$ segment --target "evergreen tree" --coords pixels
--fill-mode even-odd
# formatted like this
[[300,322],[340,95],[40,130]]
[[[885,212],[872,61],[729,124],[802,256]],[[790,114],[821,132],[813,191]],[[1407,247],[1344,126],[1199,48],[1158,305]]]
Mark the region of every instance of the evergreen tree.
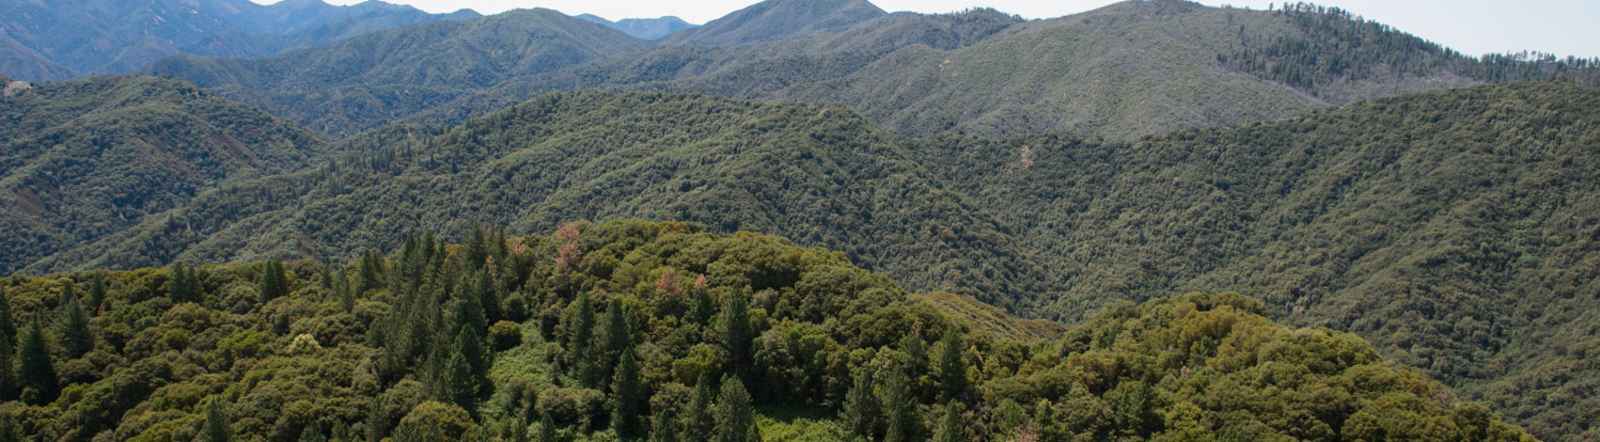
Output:
[[760,442],[757,426],[754,416],[752,400],[742,381],[735,377],[731,376],[723,380],[720,394],[715,407],[715,417],[716,423],[714,438],[715,442]]
[[64,289],[62,310],[60,314],[62,319],[59,325],[62,346],[68,358],[75,358],[80,357],[92,350],[94,341],[91,332],[88,316],[72,288],[70,281]]
[[334,290],[338,295],[342,309],[347,313],[353,313],[356,305],[356,299],[353,291],[344,274],[341,273],[335,277],[333,282]]
[[93,315],[97,315],[105,301],[108,295],[107,278],[104,273],[98,273],[92,278],[88,308]]
[[[364,294],[371,290],[382,287],[383,271],[381,258],[374,253],[369,251],[361,256],[359,263],[359,274],[357,290],[358,294]],[[411,274],[419,276],[421,272],[412,271]]]
[[650,439],[651,442],[678,442],[676,427],[676,419],[671,411],[669,407],[660,407],[663,409],[657,411],[652,420],[652,431]]
[[193,268],[180,262],[173,264],[168,285],[169,297],[174,303],[197,302],[199,289],[197,279]]
[[304,428],[299,438],[299,442],[327,442],[328,440],[317,425],[307,425]]
[[955,327],[951,327],[944,336],[941,343],[942,351],[939,364],[941,389],[943,394],[942,398],[947,401],[961,400],[968,386],[966,374],[966,368],[963,356],[965,345],[959,332]]
[[884,441],[889,442],[908,442],[921,440],[920,424],[916,409],[916,397],[906,375],[900,369],[890,369],[884,383],[886,396],[882,399],[886,408],[884,413],[887,426]]
[[742,379],[747,379],[751,371],[752,352],[751,350],[754,334],[749,316],[749,296],[741,293],[731,296],[723,310],[722,317],[722,343],[728,355],[729,368]]
[[610,381],[613,376],[612,370],[619,365],[619,361],[622,355],[631,345],[631,341],[623,311],[623,305],[620,300],[613,299],[607,309],[606,316],[600,328],[600,332],[595,335],[594,347],[596,374],[604,382]]
[[915,378],[927,372],[928,366],[928,353],[925,341],[922,338],[916,331],[905,335],[900,342],[900,350],[909,356],[909,366],[906,368],[909,376]]
[[712,408],[714,404],[717,387],[717,376],[708,371],[701,374],[695,388],[694,394],[688,406],[684,424],[684,435],[698,435],[702,436],[711,434],[715,427],[715,419]]
[[935,440],[937,442],[967,442],[968,439],[965,427],[961,419],[961,414],[963,410],[959,402],[950,401],[947,406],[937,434]]
[[498,287],[494,282],[488,269],[477,272],[478,277],[475,287],[476,295],[479,299],[478,303],[481,308],[488,323],[492,323],[500,320],[505,319],[501,311],[500,306],[501,298]]
[[586,387],[592,387],[597,384],[596,373],[593,365],[594,357],[591,351],[594,332],[594,312],[592,303],[587,293],[581,293],[574,302],[575,312],[572,316],[571,324],[568,328],[568,351],[567,355],[574,369],[573,375]]
[[845,399],[843,419],[847,429],[853,434],[871,438],[880,433],[882,408],[874,391],[873,371],[869,367],[864,367],[855,371],[854,379]]
[[0,442],[23,442],[22,437],[12,417],[0,417]]
[[20,368],[19,375],[22,386],[22,400],[30,404],[41,405],[54,401],[59,391],[57,374],[49,353],[49,349],[38,321],[34,322],[23,338],[20,353]]
[[479,225],[473,227],[467,242],[464,258],[469,269],[481,269],[484,265],[489,254],[483,226]]
[[10,302],[8,297],[5,293],[4,287],[0,285],[0,343],[4,343],[7,348],[16,348],[18,335],[18,331],[12,316]]
[[[465,410],[476,410],[478,390],[481,382],[463,353],[455,352],[450,352],[443,369],[443,389],[446,396],[440,399],[459,406]],[[457,338],[457,344],[469,337],[464,331]]]
[[539,442],[558,442],[557,434],[554,422],[550,414],[547,412],[542,415],[540,427]]
[[689,319],[694,322],[702,325],[707,323],[716,313],[716,307],[714,301],[708,292],[704,287],[695,287],[691,293],[692,301],[689,312]]
[[646,405],[644,387],[636,359],[631,349],[626,349],[623,353],[618,364],[612,386],[615,398],[615,405],[611,422],[620,438],[626,440],[638,439],[645,435],[643,416]]
[[0,340],[0,402],[4,402],[16,400],[19,389],[19,381],[16,375],[13,358],[15,354],[13,347],[3,340]]
[[273,300],[288,294],[289,290],[288,280],[281,262],[276,260],[269,260],[265,265],[261,274],[259,283],[260,297],[260,303],[265,304]]
[[334,274],[336,271],[332,265],[326,262],[323,262],[320,267],[320,287],[325,290],[330,291],[334,290]]

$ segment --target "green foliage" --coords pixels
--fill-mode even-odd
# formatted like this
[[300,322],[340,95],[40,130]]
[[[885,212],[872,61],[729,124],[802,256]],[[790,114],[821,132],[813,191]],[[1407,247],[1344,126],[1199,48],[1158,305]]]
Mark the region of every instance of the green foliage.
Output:
[[276,260],[269,260],[263,265],[258,285],[261,303],[266,304],[289,293],[290,289],[289,283],[281,262]]
[[964,360],[966,347],[958,329],[953,327],[948,329],[940,342],[939,371],[939,381],[941,388],[941,398],[946,401],[958,401],[966,396],[968,385],[966,364]]
[[211,400],[207,408],[204,427],[204,437],[206,442],[226,442],[230,441],[232,436],[227,418],[222,409],[222,404],[220,400]]
[[74,285],[70,280],[63,286],[62,301],[59,316],[58,332],[62,349],[68,358],[76,358],[82,356],[94,348],[94,338],[90,329],[89,318],[81,302],[75,293]]
[[[942,437],[941,422],[958,412],[969,435],[999,435],[1029,426],[1050,437],[1183,439],[1202,434],[1231,434],[1248,439],[1288,438],[1341,440],[1343,433],[1369,435],[1410,429],[1460,439],[1518,440],[1527,436],[1483,408],[1458,401],[1425,375],[1384,362],[1375,349],[1355,336],[1318,329],[1289,329],[1262,317],[1265,304],[1237,295],[1193,295],[1113,308],[1049,338],[1013,338],[1010,333],[968,332],[924,350],[940,362],[948,349],[962,349],[967,385],[959,411],[938,398],[942,361],[922,379],[906,375],[922,331],[944,337],[954,330],[978,330],[940,312],[971,312],[910,295],[883,277],[850,265],[845,256],[757,234],[716,235],[689,224],[633,221],[566,225],[552,235],[508,239],[504,286],[518,287],[534,312],[520,327],[526,337],[508,350],[486,351],[486,326],[474,319],[476,273],[465,261],[465,248],[444,245],[428,235],[412,237],[393,255],[364,258],[385,268],[383,287],[361,293],[351,314],[319,286],[304,287],[264,304],[255,301],[261,263],[206,266],[200,304],[172,302],[164,268],[108,273],[106,308],[89,326],[104,342],[80,359],[51,354],[34,319],[57,312],[60,286],[85,274],[19,278],[1,283],[17,318],[34,324],[23,340],[23,386],[40,363],[59,366],[61,393],[54,401],[28,392],[25,403],[0,405],[0,419],[15,419],[30,437],[54,440],[105,434],[135,440],[203,438],[225,402],[227,427],[237,439],[296,440],[304,436],[348,440],[350,428],[363,427],[368,440],[441,440],[513,438],[537,415],[539,439],[586,440],[645,437],[643,416],[682,409],[683,434],[749,442],[764,433],[785,440],[840,440],[858,426],[896,441]],[[608,390],[581,387],[566,361],[598,360],[591,354],[575,355],[560,341],[610,347],[599,335],[626,336]],[[572,341],[581,304],[607,304],[604,321],[621,328]],[[728,331],[745,328],[751,338],[747,385],[726,362]],[[723,300],[724,313],[708,324],[685,319],[696,286]],[[283,262],[285,273],[305,274],[316,262]],[[1015,404],[1040,404],[1032,417]],[[653,427],[672,426],[670,416],[656,418]],[[481,377],[471,361],[481,359],[488,369]],[[1422,422],[1425,426],[1399,429],[1397,422]],[[691,390],[684,377],[704,378]]]
[[754,413],[752,399],[744,385],[737,377],[730,376],[722,380],[721,394],[719,394],[714,413],[716,422],[716,426],[711,439],[718,442],[760,442],[760,438]]
[[966,427],[962,419],[963,409],[959,402],[951,401],[944,408],[944,412],[934,439],[937,442],[965,442],[969,440],[969,436],[966,432]]
[[19,376],[22,401],[34,405],[48,404],[56,399],[60,388],[56,369],[42,330],[36,320],[23,336],[19,353]]

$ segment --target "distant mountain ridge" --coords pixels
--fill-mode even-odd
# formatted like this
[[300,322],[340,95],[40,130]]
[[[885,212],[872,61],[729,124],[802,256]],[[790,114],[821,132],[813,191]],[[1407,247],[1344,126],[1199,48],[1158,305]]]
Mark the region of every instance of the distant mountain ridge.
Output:
[[653,41],[662,39],[681,31],[698,28],[700,25],[694,25],[674,16],[670,16],[655,18],[631,18],[619,20],[614,22],[604,18],[590,14],[582,14],[575,17],[580,19],[607,26],[639,39]]
[[58,80],[86,74],[112,74],[136,71],[157,60],[179,54],[220,57],[257,57],[275,54],[287,49],[322,45],[367,32],[444,20],[459,20],[479,17],[474,11],[464,11],[451,14],[431,14],[409,7],[373,0],[350,6],[334,6],[319,0],[289,0],[270,5],[260,5],[248,0],[52,0],[46,3],[35,0],[0,0],[0,69],[26,80]]
[[[445,125],[490,112],[548,92],[594,88],[670,91],[742,98],[845,105],[898,132],[920,136],[955,131],[1006,137],[1059,133],[1126,141],[1183,128],[1216,127],[1277,119],[1360,100],[1497,82],[1555,78],[1581,73],[1593,77],[1599,63],[1533,59],[1465,57],[1424,40],[1338,11],[1298,5],[1270,11],[1210,7],[1179,0],[1130,1],[1062,18],[1030,21],[987,8],[949,14],[887,13],[863,0],[768,0],[655,43],[609,44],[615,35],[565,33],[584,19],[523,18],[529,30],[542,26],[573,39],[599,38],[606,49],[550,70],[506,70],[474,55],[441,62],[432,68],[488,72],[481,80],[445,93],[407,81],[383,83],[383,91],[352,96],[343,85],[327,86],[269,66],[288,65],[335,71],[368,64],[349,46],[327,53],[350,53],[351,59],[287,54],[269,61],[178,59],[157,66],[154,73],[193,80],[300,122],[336,138],[406,119]],[[414,42],[446,37],[421,26],[395,30],[385,38]],[[299,86],[262,90],[243,78],[271,78]],[[497,47],[493,39],[459,44]]]

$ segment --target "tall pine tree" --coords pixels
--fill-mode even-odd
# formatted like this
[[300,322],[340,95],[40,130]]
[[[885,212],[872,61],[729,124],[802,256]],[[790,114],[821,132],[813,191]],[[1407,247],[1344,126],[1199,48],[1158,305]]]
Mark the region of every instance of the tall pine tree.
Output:
[[717,384],[717,376],[708,370],[701,374],[696,384],[694,394],[686,411],[683,433],[687,435],[698,435],[702,436],[711,434],[715,427],[715,418],[712,410],[718,389]]
[[916,397],[909,379],[899,368],[890,369],[884,382],[885,396],[882,400],[885,407],[885,418],[887,426],[884,442],[908,442],[921,440],[920,421],[916,408]]
[[594,363],[596,374],[602,382],[609,382],[613,376],[612,370],[618,366],[621,356],[631,345],[631,340],[623,310],[623,303],[619,300],[613,299],[607,309],[606,315],[595,338],[593,348],[596,359]]
[[874,379],[873,370],[869,367],[864,367],[856,370],[851,387],[848,391],[845,399],[843,419],[847,429],[853,434],[872,439],[881,433],[882,423],[881,413],[882,407],[874,391]]
[[633,440],[642,438],[645,434],[643,418],[646,405],[645,391],[638,363],[632,349],[625,349],[622,354],[612,384],[615,400],[612,422],[618,436],[624,440]]
[[966,367],[963,357],[965,346],[959,331],[955,327],[951,327],[944,336],[941,342],[942,350],[939,363],[942,398],[947,401],[954,401],[959,400],[963,397],[968,386]]
[[730,377],[723,379],[721,391],[715,409],[716,424],[714,438],[715,442],[760,442],[757,426],[754,416],[752,399],[742,381],[735,377]]
[[208,404],[204,432],[204,437],[206,442],[228,442],[231,438],[231,433],[227,419],[223,412],[220,400],[214,399]]
[[91,283],[90,294],[87,307],[92,315],[98,315],[98,314],[108,295],[107,276],[103,273],[96,273],[92,279]]
[[724,307],[721,319],[722,327],[722,343],[728,355],[728,367],[743,380],[748,380],[751,372],[752,350],[751,350],[754,333],[749,316],[749,294],[737,293],[730,297]]
[[555,423],[550,414],[547,412],[541,416],[541,420],[539,438],[539,442],[557,442],[558,440]]
[[265,265],[261,274],[259,283],[260,297],[260,302],[264,304],[288,294],[289,292],[289,285],[286,273],[281,262],[277,260],[269,260]]
[[35,405],[47,404],[55,400],[59,391],[59,380],[42,330],[38,322],[34,322],[23,338],[19,355],[20,359],[19,377],[21,381],[22,393],[21,397],[24,402]]
[[173,303],[198,302],[199,294],[198,282],[193,268],[183,263],[179,262],[172,265],[168,286],[168,294]]
[[661,407],[655,414],[652,420],[652,431],[650,439],[651,442],[678,442],[675,418],[669,407]]
[[18,330],[12,316],[10,302],[8,297],[5,292],[4,287],[0,285],[0,343],[4,343],[9,348],[15,349],[17,344]]
[[950,401],[946,407],[945,412],[935,439],[936,442],[967,442],[968,440],[966,429],[961,419],[961,415],[963,410],[959,402],[954,401]]
[[73,289],[70,280],[63,290],[63,302],[60,314],[59,333],[61,337],[61,343],[68,358],[77,358],[91,351],[94,343],[90,328],[89,318]]
[[574,311],[567,327],[568,342],[567,357],[573,369],[572,375],[578,379],[581,384],[587,387],[594,387],[597,383],[596,374],[594,364],[595,357],[591,351],[594,332],[594,309],[588,293],[580,293],[574,303]]

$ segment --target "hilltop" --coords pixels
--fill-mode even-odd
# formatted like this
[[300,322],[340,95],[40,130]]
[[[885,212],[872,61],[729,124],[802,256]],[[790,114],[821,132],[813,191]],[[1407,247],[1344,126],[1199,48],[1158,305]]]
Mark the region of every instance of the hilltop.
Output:
[[[681,434],[743,440],[804,435],[810,440],[846,440],[851,435],[913,440],[999,435],[1046,440],[1128,438],[1184,439],[1217,432],[1244,439],[1299,438],[1330,440],[1437,437],[1522,442],[1533,438],[1479,405],[1454,399],[1445,386],[1382,360],[1375,349],[1352,334],[1280,326],[1261,316],[1263,304],[1237,295],[1190,295],[1109,310],[1084,324],[1046,336],[1013,338],[980,332],[996,323],[970,324],[911,296],[881,276],[853,267],[843,255],[754,234],[714,235],[677,223],[566,224],[548,236],[507,237],[495,230],[475,230],[467,244],[447,245],[428,235],[410,237],[399,251],[334,265],[281,261],[15,278],[0,284],[0,344],[21,343],[21,371],[0,378],[0,432],[52,439],[97,438],[187,440],[206,434],[269,439],[526,440],[615,440]],[[51,316],[70,318],[46,333],[37,322]]]

